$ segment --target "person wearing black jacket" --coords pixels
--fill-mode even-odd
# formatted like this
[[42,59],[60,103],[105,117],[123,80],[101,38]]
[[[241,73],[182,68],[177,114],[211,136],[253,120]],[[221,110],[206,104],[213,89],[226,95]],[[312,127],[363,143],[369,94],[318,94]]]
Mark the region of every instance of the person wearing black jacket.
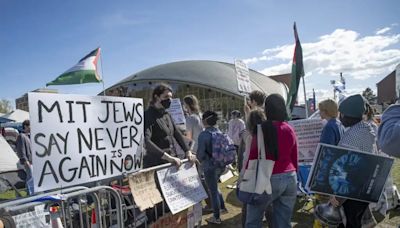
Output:
[[160,84],[154,88],[151,99],[149,108],[145,111],[144,115],[145,121],[144,125],[145,131],[145,136],[146,154],[143,160],[143,167],[145,168],[155,166],[169,162],[179,166],[181,165],[181,160],[177,157],[176,150],[174,146],[174,138],[185,153],[186,157],[193,163],[196,159],[185,142],[182,134],[173,122],[171,115],[166,110],[170,107],[172,96],[172,88],[166,84]]

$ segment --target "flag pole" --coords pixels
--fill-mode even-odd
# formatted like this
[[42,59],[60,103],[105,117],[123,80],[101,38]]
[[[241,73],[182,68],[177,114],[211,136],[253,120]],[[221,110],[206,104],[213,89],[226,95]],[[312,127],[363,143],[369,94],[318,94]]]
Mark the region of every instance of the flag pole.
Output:
[[103,70],[102,55],[101,53],[100,56],[100,60],[101,68],[102,80],[103,92],[103,96],[105,96],[106,95],[105,92],[105,90],[104,77]]
[[305,79],[304,79],[305,77],[304,76],[302,77],[303,81],[303,88],[304,96],[305,104],[306,118],[307,118],[309,117],[308,112],[308,107],[306,93],[305,83]]

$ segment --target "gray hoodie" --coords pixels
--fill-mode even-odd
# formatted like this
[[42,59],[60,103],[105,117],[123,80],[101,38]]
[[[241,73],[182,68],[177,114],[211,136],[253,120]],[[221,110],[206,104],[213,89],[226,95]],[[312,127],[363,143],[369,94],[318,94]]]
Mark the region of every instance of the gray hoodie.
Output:
[[400,104],[395,104],[390,106],[383,114],[381,118],[381,124],[378,130],[378,147],[385,153],[392,156],[399,158],[400,156]]

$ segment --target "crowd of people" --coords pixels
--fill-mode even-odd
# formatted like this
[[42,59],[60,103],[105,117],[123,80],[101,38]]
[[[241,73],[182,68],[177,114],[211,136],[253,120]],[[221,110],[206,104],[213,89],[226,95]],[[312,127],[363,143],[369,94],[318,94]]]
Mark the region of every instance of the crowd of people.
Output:
[[[237,110],[232,111],[227,133],[236,149],[238,157],[235,164],[241,174],[246,170],[249,160],[256,159],[258,154],[257,141],[257,125],[261,125],[264,138],[264,144],[267,158],[275,161],[271,178],[272,196],[269,203],[261,205],[243,204],[242,211],[242,227],[261,227],[264,216],[270,227],[290,227],[297,194],[297,184],[298,156],[296,135],[292,127],[287,123],[288,115],[284,98],[277,94],[271,94],[267,96],[261,91],[253,91],[248,97],[244,105],[244,116]],[[177,141],[190,161],[200,163],[199,172],[205,178],[203,183],[208,191],[210,200],[205,209],[212,210],[213,215],[205,220],[209,223],[222,224],[221,213],[228,213],[221,193],[218,188],[218,181],[224,169],[214,165],[212,153],[212,133],[221,131],[218,127],[218,114],[213,110],[206,110],[202,114],[197,98],[193,95],[186,96],[183,100],[184,108],[187,114],[187,127],[186,132],[181,132],[174,124],[170,115],[167,111],[173,95],[172,88],[165,84],[161,84],[154,89],[150,106],[145,113],[145,126],[147,154],[145,158],[146,164],[154,165],[169,162],[179,166],[181,160],[174,155],[173,140]],[[322,101],[318,105],[321,117],[325,123],[319,142],[360,150],[371,153],[378,153],[376,144],[377,138],[377,126],[373,119],[373,115],[366,99],[359,95],[354,95],[347,98],[338,105],[335,101],[330,99]],[[321,203],[325,200],[337,207],[343,207],[346,220],[338,227],[361,227],[363,216],[369,211],[368,203],[355,200],[346,200],[333,196],[326,198],[321,195],[317,197]],[[184,143],[184,136],[193,141],[195,146],[191,148]],[[377,142],[385,148],[392,144],[385,141],[386,137]],[[314,227],[323,227],[321,223],[315,220]],[[393,135],[400,134],[398,130]]]
[[[290,227],[297,193],[298,152],[296,134],[292,127],[287,122],[289,114],[286,107],[284,98],[277,94],[271,94],[267,96],[261,91],[254,91],[249,94],[244,103],[244,116],[237,110],[232,111],[226,135],[218,127],[218,114],[213,110],[201,110],[198,99],[193,95],[188,95],[183,98],[183,108],[186,114],[186,128],[183,132],[174,122],[167,110],[171,105],[173,94],[172,88],[166,84],[160,84],[154,88],[148,109],[144,113],[144,130],[146,153],[143,159],[143,167],[145,168],[167,163],[171,163],[179,167],[182,163],[181,159],[186,158],[193,164],[197,163],[199,172],[209,197],[204,210],[212,211],[212,216],[206,219],[207,223],[222,224],[221,214],[229,213],[225,205],[224,199],[218,187],[218,180],[226,168],[217,164],[213,155],[214,147],[213,143],[214,135],[219,134],[226,136],[234,146],[237,157],[233,163],[239,171],[239,182],[248,166],[250,161],[258,158],[259,151],[257,139],[257,126],[261,126],[265,150],[267,159],[275,161],[270,180],[272,189],[272,194],[268,203],[264,204],[255,204],[243,203],[242,210],[242,227],[262,227],[262,220],[266,219],[269,227]],[[367,101],[360,95],[353,95],[348,97],[338,105],[334,100],[328,99],[320,102],[318,106],[321,118],[326,121],[320,137],[320,142],[359,150],[370,153],[379,153],[378,148],[391,155],[399,156],[400,136],[400,104],[389,107],[382,119],[380,130],[373,120],[373,112]],[[338,227],[361,227],[362,220],[369,211],[368,203],[361,201],[316,195],[319,202],[329,201],[334,207],[343,207],[346,221]],[[21,162],[24,166],[27,174],[27,187],[29,194],[33,193],[32,184],[32,153],[30,149],[30,125],[28,120],[23,122],[23,131],[18,137],[16,144],[16,150]],[[313,227],[321,227],[324,225],[316,220]],[[178,154],[176,146],[180,148],[184,155]]]

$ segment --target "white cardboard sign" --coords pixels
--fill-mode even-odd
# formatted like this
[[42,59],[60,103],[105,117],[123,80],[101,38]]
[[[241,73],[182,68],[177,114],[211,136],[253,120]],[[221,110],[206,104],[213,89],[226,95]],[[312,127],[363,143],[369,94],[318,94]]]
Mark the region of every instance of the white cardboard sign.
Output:
[[165,200],[172,213],[175,214],[190,207],[203,200],[207,198],[207,195],[203,186],[202,186],[200,178],[197,171],[196,166],[189,163],[185,163],[178,169],[174,166],[157,171],[157,175],[162,192]]
[[251,86],[249,72],[247,65],[241,60],[235,60],[235,68],[237,79],[238,84],[238,88],[239,92],[251,93]]
[[312,162],[314,158],[317,147],[319,142],[323,127],[322,119],[303,119],[301,120],[296,120],[287,122],[294,128],[297,137],[298,147],[299,161]]
[[29,93],[29,100],[31,131],[31,138],[34,188],[35,192],[71,186],[100,180],[120,175],[124,172],[132,172],[141,168],[141,163],[143,143],[143,99],[117,97],[73,95],[38,93]]
[[173,120],[176,125],[184,125],[186,124],[186,120],[184,114],[181,103],[179,98],[173,98],[169,109],[167,109],[168,112],[171,116]]

